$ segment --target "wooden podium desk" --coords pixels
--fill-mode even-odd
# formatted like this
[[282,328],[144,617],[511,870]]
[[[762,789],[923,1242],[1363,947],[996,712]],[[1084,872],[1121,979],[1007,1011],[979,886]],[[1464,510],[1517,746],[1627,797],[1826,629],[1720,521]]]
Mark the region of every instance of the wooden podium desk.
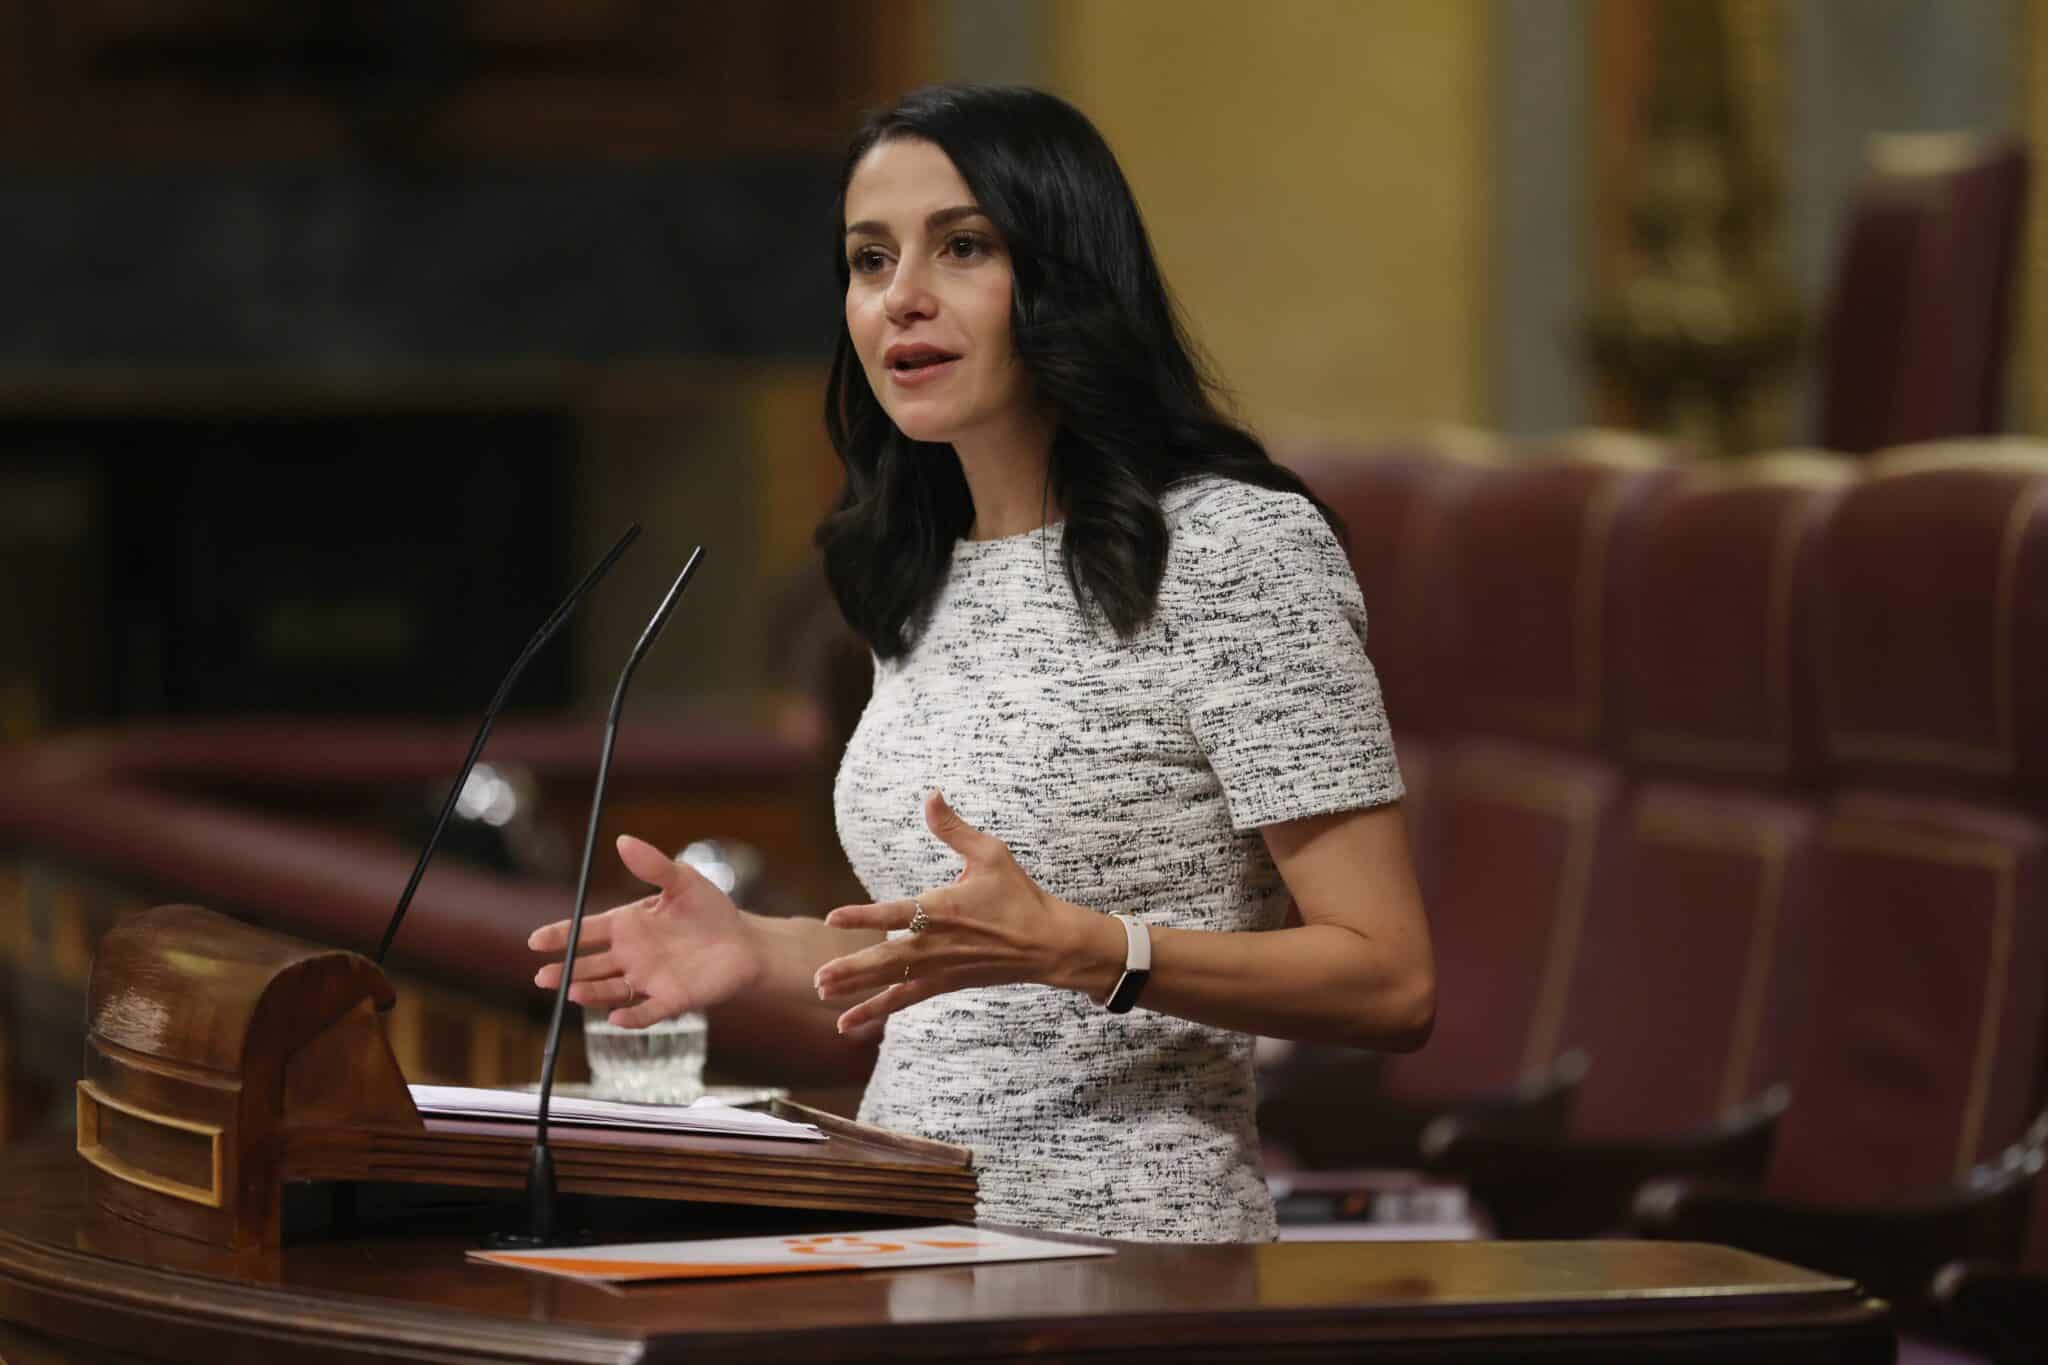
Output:
[[0,1360],[19,1365],[71,1360],[324,1363],[338,1361],[854,1361],[1067,1360],[1682,1361],[1891,1362],[1895,1348],[1885,1309],[1846,1282],[1723,1248],[1677,1243],[1290,1243],[1256,1246],[1123,1246],[1114,1258],[641,1285],[619,1292],[465,1261],[473,1236],[372,1234],[289,1245],[269,1263],[203,1264],[133,1225],[87,1215],[82,1164],[65,1143],[48,1142],[0,1154]]

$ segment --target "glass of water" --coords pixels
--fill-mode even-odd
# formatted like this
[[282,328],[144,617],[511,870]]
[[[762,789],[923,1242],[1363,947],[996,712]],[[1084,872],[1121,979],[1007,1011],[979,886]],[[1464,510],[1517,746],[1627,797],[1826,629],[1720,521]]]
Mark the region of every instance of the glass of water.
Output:
[[705,1015],[691,1011],[640,1029],[620,1028],[608,1022],[609,1010],[592,1008],[584,1012],[585,1047],[591,1075],[591,1098],[653,1104],[691,1104],[704,1093],[703,1077],[707,1045]]

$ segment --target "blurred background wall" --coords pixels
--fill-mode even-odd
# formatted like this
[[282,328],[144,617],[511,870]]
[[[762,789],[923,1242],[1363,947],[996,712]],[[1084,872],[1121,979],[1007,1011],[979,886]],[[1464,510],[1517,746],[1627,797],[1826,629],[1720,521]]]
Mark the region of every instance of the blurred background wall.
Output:
[[[2022,345],[2023,381],[2020,387],[2026,402],[2024,421],[2028,431],[2048,431],[2048,377],[2041,373],[2048,364],[2048,272],[2039,264],[2048,257],[2048,176],[2037,175],[2033,183],[2027,213],[2026,258],[2029,262],[2022,304]],[[2025,92],[2025,135],[2030,146],[2037,149],[2048,144],[2048,11],[2036,0],[2027,8],[2025,45],[2026,65],[2022,79]]]
[[[1093,114],[1120,152],[1187,313],[1246,417],[1276,443],[1457,427],[1522,435],[1649,420],[1590,360],[1599,306],[1642,261],[1629,216],[1647,193],[1660,14],[1705,24],[1761,207],[1746,269],[1783,298],[1792,354],[1763,381],[1749,427],[1758,445],[1811,440],[1815,332],[1869,134],[1902,129],[2048,137],[2048,23],[2030,0],[1042,0],[909,0],[697,6],[651,0],[390,0],[369,4],[4,0],[0,19],[0,573],[0,737],[157,716],[315,711],[462,713],[480,701],[532,618],[633,517],[649,538],[520,700],[539,709],[594,705],[672,565],[699,539],[712,553],[683,619],[643,675],[644,696],[760,708],[786,675],[777,611],[837,477],[816,413],[836,312],[826,254],[839,147],[860,110],[927,79],[1026,81],[1059,91]],[[2022,271],[2010,426],[2048,431],[2048,282]],[[2026,262],[2042,259],[2043,177],[2036,176]]]
[[1296,426],[1362,434],[1432,422],[1480,422],[1489,411],[1487,334],[1492,294],[1489,206],[1495,197],[1490,44],[1502,12],[1490,5],[1248,5],[1222,0],[1101,5],[1078,0],[1052,9],[1052,85],[1094,116],[1118,149],[1158,240],[1164,268],[1245,412],[1274,433]]

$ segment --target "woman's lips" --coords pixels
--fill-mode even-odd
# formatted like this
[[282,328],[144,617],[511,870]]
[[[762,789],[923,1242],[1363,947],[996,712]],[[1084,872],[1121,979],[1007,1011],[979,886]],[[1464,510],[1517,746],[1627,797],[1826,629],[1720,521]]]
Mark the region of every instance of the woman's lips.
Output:
[[949,372],[958,362],[958,357],[951,357],[914,367],[890,366],[886,367],[893,385],[912,388],[931,383]]

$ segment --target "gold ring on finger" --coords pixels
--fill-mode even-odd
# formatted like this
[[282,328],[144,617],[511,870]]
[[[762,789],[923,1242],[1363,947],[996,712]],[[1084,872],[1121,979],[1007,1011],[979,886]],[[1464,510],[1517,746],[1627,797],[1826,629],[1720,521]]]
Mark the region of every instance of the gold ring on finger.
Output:
[[917,898],[912,898],[914,912],[908,927],[910,932],[914,934],[922,934],[930,928],[930,919],[925,909]]
[[903,967],[902,982],[906,984],[910,982],[912,978],[912,964],[906,961]]

